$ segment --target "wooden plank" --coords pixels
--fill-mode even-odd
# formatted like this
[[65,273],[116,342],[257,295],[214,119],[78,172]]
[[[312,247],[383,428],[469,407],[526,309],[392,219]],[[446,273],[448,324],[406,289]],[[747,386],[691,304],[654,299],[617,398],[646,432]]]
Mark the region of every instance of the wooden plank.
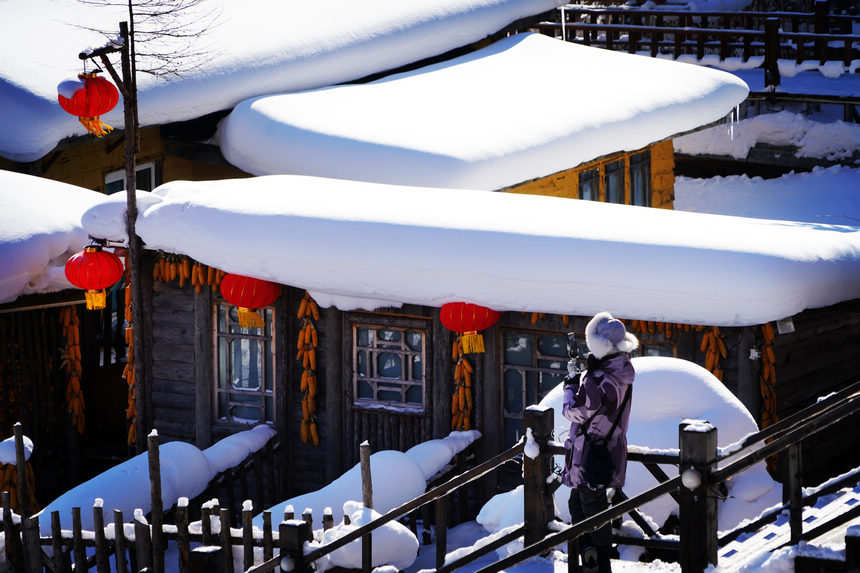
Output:
[[40,545],[39,520],[38,516],[26,518],[22,518],[22,539],[24,558],[24,573],[41,573],[43,569],[42,564],[42,551]]
[[75,567],[75,570],[82,569],[86,570],[86,553],[82,533],[82,525],[80,509],[79,507],[72,507],[73,533],[73,551]]
[[324,379],[322,390],[327,417],[324,429],[327,436],[326,447],[329,454],[326,458],[326,482],[330,483],[344,472],[343,453],[343,444],[345,440],[344,417],[344,387],[351,384],[344,377],[341,349],[351,337],[344,336],[342,314],[335,306],[322,310],[322,319],[317,327],[321,327],[321,344],[325,348]]
[[57,573],[66,573],[71,571],[70,564],[67,563],[67,557],[63,550],[63,543],[60,519],[59,511],[56,510],[51,512],[51,528],[52,538],[53,560],[54,571]]
[[230,535],[230,509],[223,507],[219,511],[220,522],[219,543],[223,550],[223,567],[222,571],[227,572],[233,570],[232,559],[232,553]]
[[263,560],[266,561],[270,560],[273,556],[273,538],[272,531],[271,510],[264,510],[262,515],[263,525]]
[[160,359],[152,364],[152,376],[160,379],[194,384],[194,366],[185,362],[179,362],[163,360]]
[[212,401],[214,373],[214,350],[212,342],[213,323],[212,306],[212,289],[206,288],[194,296],[193,328],[194,348],[194,369],[192,374],[194,389],[195,435],[194,443],[201,449],[208,447],[213,443],[212,436]]
[[93,505],[94,548],[97,571],[99,573],[110,573],[110,568],[108,558],[108,549],[105,536],[104,525],[103,507],[100,505]]
[[249,506],[248,508],[242,510],[242,532],[243,554],[243,566],[246,571],[254,565],[254,550],[252,524],[252,512]]
[[123,511],[114,508],[115,542],[115,560],[117,573],[126,573],[128,570],[128,564],[126,558],[126,553],[127,541],[125,536],[125,532],[123,518]]

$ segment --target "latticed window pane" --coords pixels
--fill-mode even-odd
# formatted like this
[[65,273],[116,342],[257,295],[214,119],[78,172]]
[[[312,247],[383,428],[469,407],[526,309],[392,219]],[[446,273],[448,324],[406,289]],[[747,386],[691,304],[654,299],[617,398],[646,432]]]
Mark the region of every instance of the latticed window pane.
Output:
[[522,416],[525,408],[541,401],[547,393],[564,379],[567,371],[567,339],[565,334],[529,332],[509,332],[504,333],[505,349],[503,371],[503,414],[506,445],[511,447],[522,435]]
[[623,159],[608,163],[605,167],[605,197],[607,202],[620,204],[624,204],[624,189],[625,191],[624,172],[625,163]]
[[582,172],[579,177],[579,198],[585,200],[599,200],[599,169],[595,168]]
[[274,357],[273,334],[273,308],[265,308],[258,311],[265,324],[262,328],[243,328],[239,324],[235,307],[227,303],[219,302],[215,307],[217,367],[215,408],[217,421],[252,425],[261,422],[274,423]]
[[358,324],[353,324],[354,353],[353,379],[356,404],[375,404],[416,409],[423,408],[425,404],[424,371],[426,335],[424,330],[418,329]]

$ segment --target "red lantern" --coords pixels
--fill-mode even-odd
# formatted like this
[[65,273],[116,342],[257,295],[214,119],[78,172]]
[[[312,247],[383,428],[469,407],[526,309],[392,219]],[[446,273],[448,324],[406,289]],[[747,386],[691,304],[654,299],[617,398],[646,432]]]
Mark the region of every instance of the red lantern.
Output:
[[105,289],[115,284],[122,277],[124,270],[122,262],[115,254],[104,251],[100,245],[90,245],[80,252],[70,257],[65,266],[65,274],[68,280],[75,286],[86,290],[86,302],[88,310],[104,309],[106,305],[106,298]]
[[440,318],[445,327],[455,332],[462,333],[461,339],[463,344],[464,353],[484,352],[483,337],[477,332],[493,326],[499,320],[501,313],[491,309],[470,303],[456,302],[442,305]]
[[108,112],[116,106],[119,95],[117,89],[112,83],[95,73],[84,73],[78,75],[79,81],[69,80],[58,84],[58,100],[62,108],[69,113],[77,116],[88,132],[100,137],[110,132],[113,128],[100,121],[99,116]]
[[271,304],[280,296],[281,288],[279,284],[246,276],[234,274],[226,274],[220,284],[220,291],[225,300],[237,307],[240,326],[244,328],[262,328],[264,324],[263,320],[255,310]]

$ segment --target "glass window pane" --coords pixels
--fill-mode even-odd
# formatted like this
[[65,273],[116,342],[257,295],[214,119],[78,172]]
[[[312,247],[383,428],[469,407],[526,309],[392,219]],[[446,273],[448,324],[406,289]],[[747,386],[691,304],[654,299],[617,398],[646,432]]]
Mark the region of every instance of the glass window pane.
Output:
[[218,387],[225,390],[228,386],[229,374],[229,361],[228,359],[229,355],[228,351],[229,345],[228,341],[222,338],[219,338],[218,343],[218,355],[219,359],[218,364]]
[[562,357],[566,360],[568,356],[567,351],[567,341],[566,336],[558,335],[543,335],[538,337],[538,349],[541,355]]
[[357,363],[357,375],[361,377],[367,377],[367,351],[362,350],[357,352],[357,357],[356,355]]
[[607,202],[622,204],[624,203],[624,160],[612,161],[605,166],[605,194]]
[[377,370],[379,377],[388,378],[400,379],[402,374],[402,366],[401,357],[396,354],[385,352],[377,354]]
[[564,379],[566,375],[566,368],[563,372],[555,373],[550,373],[544,372],[540,373],[540,379],[538,391],[538,401],[542,400],[548,392],[560,384]]
[[401,339],[401,332],[394,330],[388,330],[380,329],[378,332],[379,340],[384,341],[399,342]]
[[579,177],[579,198],[585,200],[599,200],[599,169],[593,169],[582,172]]
[[642,206],[651,206],[650,156],[650,152],[646,151],[631,156],[630,161],[630,174],[631,200],[632,204]]
[[357,327],[357,333],[358,345],[362,347],[366,347],[370,346],[373,340],[373,331],[367,328]]
[[368,381],[359,380],[358,383],[358,397],[362,398],[373,399],[374,395],[372,386]]
[[422,351],[423,347],[422,343],[423,337],[421,332],[407,332],[407,344],[411,350],[416,351]]
[[105,188],[105,193],[108,195],[116,193],[121,191],[125,189],[124,180],[120,179],[120,180],[113,181],[106,183]]
[[523,424],[521,419],[513,418],[505,418],[505,438],[506,446],[510,447],[517,443],[522,436]]
[[526,397],[527,405],[532,405],[537,403],[537,372],[533,371],[526,371]]
[[421,381],[423,377],[423,368],[421,358],[420,356],[412,356],[412,367],[411,380],[417,381]]
[[136,190],[152,191],[153,187],[152,183],[153,175],[152,167],[148,167],[136,171]]
[[520,372],[513,370],[506,370],[504,376],[504,401],[503,406],[505,411],[513,413],[517,413],[523,411],[523,379]]
[[378,393],[378,399],[382,401],[397,402],[402,402],[401,397],[401,393],[399,388],[386,388],[383,386],[381,386]]
[[412,385],[407,388],[406,393],[406,402],[413,404],[423,404],[423,387],[418,385]]
[[505,364],[514,365],[530,366],[534,364],[533,359],[534,351],[532,337],[526,334],[509,333],[505,333]]

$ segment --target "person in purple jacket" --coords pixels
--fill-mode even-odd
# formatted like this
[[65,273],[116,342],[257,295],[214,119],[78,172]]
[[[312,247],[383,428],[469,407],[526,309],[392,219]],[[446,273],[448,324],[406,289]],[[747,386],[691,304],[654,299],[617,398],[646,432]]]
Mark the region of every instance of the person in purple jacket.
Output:
[[[638,339],[626,330],[623,323],[607,312],[600,312],[588,322],[585,334],[589,352],[585,373],[565,379],[563,414],[571,423],[569,435],[565,443],[566,457],[562,482],[571,488],[569,503],[572,524],[608,509],[614,491],[623,486],[625,481],[627,457],[627,434],[633,381],[635,374],[629,354],[638,348]],[[612,538],[611,524],[607,523],[599,529],[582,537],[580,541],[584,571],[603,573],[611,571]],[[601,483],[591,483],[595,479],[592,467],[586,467],[585,461],[592,444],[606,442],[612,463],[610,474],[602,478]]]

